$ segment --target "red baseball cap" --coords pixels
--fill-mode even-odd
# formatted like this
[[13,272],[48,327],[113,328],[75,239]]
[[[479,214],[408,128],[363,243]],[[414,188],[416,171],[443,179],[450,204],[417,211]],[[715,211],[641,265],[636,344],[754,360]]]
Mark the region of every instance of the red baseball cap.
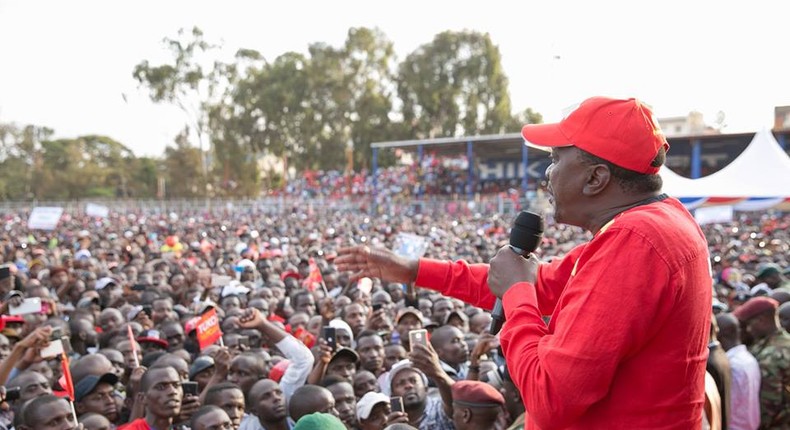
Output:
[[559,147],[574,146],[618,166],[643,174],[656,174],[660,169],[650,165],[662,147],[667,151],[669,144],[654,117],[651,108],[636,99],[616,99],[604,97],[592,97],[582,102],[578,107],[559,123],[527,125],[522,128],[522,136],[529,142],[539,146],[550,147]]

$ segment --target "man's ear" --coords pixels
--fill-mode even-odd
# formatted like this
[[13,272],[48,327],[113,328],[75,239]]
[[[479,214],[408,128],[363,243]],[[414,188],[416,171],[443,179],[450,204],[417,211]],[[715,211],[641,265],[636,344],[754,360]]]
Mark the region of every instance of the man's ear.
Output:
[[470,409],[468,408],[463,408],[462,411],[462,416],[463,422],[471,422],[473,415]]
[[598,194],[605,190],[612,180],[611,172],[607,166],[602,164],[598,164],[589,166],[587,180],[583,188],[583,194],[587,196],[593,196]]
[[84,413],[85,413],[84,407],[81,402],[74,402],[75,410],[76,411],[78,416],[83,414]]

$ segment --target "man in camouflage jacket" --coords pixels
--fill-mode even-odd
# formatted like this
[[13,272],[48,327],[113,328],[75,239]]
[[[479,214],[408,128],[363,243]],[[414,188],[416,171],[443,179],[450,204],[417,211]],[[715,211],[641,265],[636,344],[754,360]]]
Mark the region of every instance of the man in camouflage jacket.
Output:
[[790,334],[780,327],[777,317],[778,301],[767,297],[757,297],[748,301],[733,313],[745,328],[745,334],[753,340],[749,349],[759,363],[762,377],[760,393],[761,419],[760,429],[790,429]]

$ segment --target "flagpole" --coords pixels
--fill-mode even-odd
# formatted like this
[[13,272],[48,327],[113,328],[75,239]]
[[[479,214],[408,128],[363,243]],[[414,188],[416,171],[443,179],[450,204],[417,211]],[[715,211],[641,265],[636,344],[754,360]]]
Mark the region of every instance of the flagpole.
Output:
[[70,400],[69,399],[70,408],[71,406],[71,411],[73,415],[75,423],[79,422],[78,421],[77,418],[77,414],[75,408],[74,401]]
[[134,360],[135,368],[140,367],[136,348],[135,344],[136,344],[130,324],[127,324],[128,334],[129,339],[132,353]]
[[75,421],[76,423],[77,417],[74,402],[75,400],[75,396],[73,380],[71,375],[69,359],[65,352],[66,351],[61,351],[61,365],[66,386],[61,388],[65,390],[68,396],[71,409]]

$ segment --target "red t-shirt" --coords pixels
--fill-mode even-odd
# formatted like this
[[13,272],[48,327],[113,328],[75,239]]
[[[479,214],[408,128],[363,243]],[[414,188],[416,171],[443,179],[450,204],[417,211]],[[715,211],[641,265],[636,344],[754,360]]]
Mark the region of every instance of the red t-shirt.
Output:
[[[710,322],[712,283],[706,242],[703,234],[691,216],[676,199],[669,198],[652,204],[633,208],[618,215],[587,243],[578,246],[563,258],[540,266],[536,287],[526,282],[514,284],[502,298],[507,321],[499,335],[511,376],[522,394],[528,417],[527,429],[700,429],[704,400],[704,380]],[[415,283],[491,310],[495,299],[487,288],[487,265],[469,265],[463,261],[453,263],[422,259]],[[542,315],[552,316],[548,326],[543,322]]]
[[129,423],[118,427],[118,430],[151,430],[151,428],[146,422],[145,418],[139,418]]

